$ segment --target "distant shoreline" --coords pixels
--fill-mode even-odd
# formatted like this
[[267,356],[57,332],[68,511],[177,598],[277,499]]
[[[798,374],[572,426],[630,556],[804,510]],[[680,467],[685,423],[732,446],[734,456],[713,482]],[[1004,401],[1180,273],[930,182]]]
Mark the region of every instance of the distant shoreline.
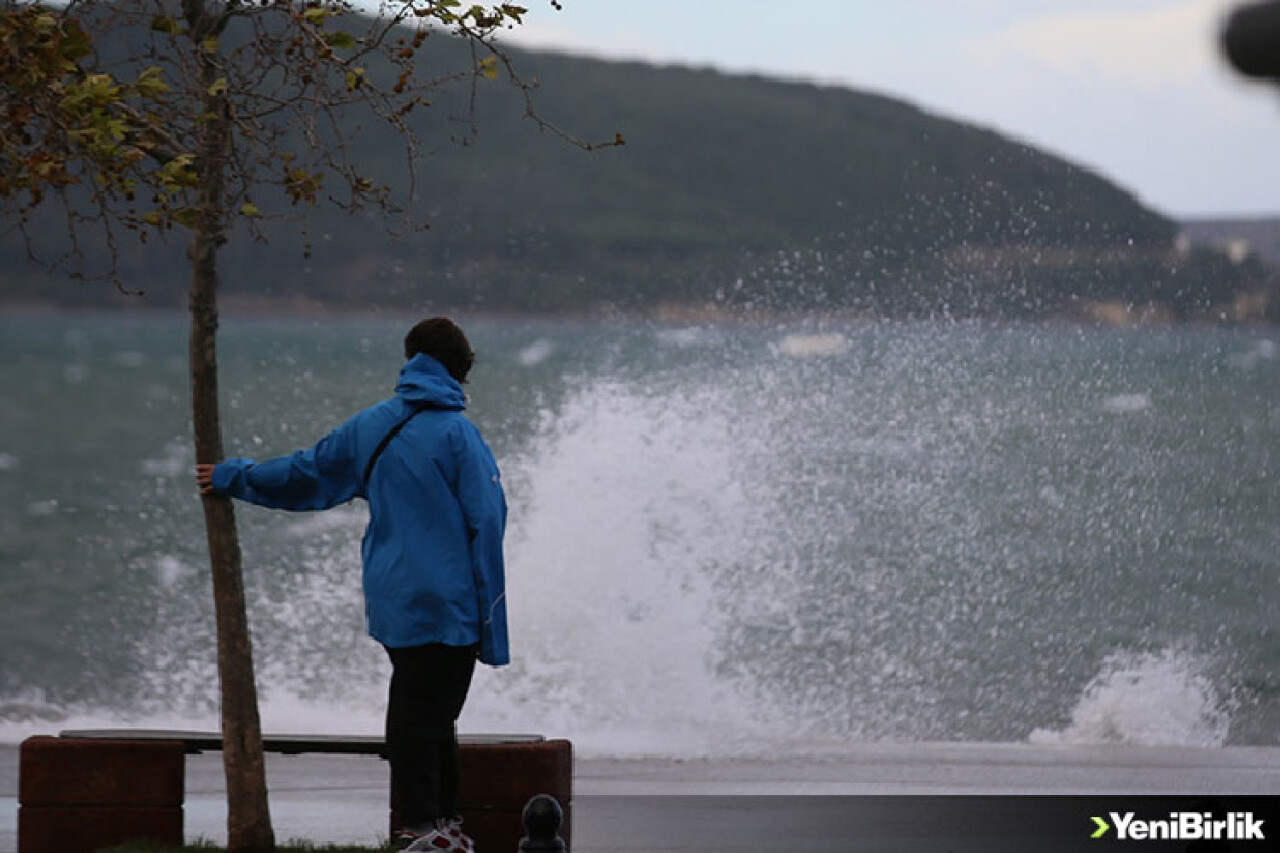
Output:
[[[1224,306],[1218,317],[1179,318],[1170,308],[1154,301],[1138,305],[1118,301],[1082,301],[1071,308],[1033,318],[1012,318],[999,316],[929,317],[896,317],[844,309],[821,312],[763,310],[745,307],[666,303],[645,310],[605,308],[566,312],[472,309],[461,307],[428,306],[417,310],[403,306],[383,307],[353,306],[298,297],[271,297],[234,294],[220,298],[220,316],[229,319],[260,318],[330,319],[334,318],[406,320],[430,314],[456,316],[479,320],[603,322],[646,322],[662,324],[722,325],[783,323],[858,324],[917,322],[1065,324],[1105,328],[1164,328],[1181,327],[1274,328],[1277,324],[1266,318],[1266,299],[1239,300],[1234,305]],[[186,309],[175,304],[156,305],[139,298],[128,304],[124,296],[119,303],[69,304],[51,300],[0,298],[0,317],[149,316],[188,317]]]

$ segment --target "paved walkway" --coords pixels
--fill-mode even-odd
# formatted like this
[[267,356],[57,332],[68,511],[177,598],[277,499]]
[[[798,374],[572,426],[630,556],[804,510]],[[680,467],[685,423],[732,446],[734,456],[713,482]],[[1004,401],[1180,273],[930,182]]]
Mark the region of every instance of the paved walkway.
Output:
[[[1017,795],[1101,795],[1100,807],[1131,794],[1192,795],[1266,795],[1280,803],[1280,748],[1197,749],[956,744],[894,745],[871,744],[817,757],[753,760],[577,760],[573,812],[574,853],[647,853],[689,851],[829,851],[1000,850],[999,839],[978,833],[969,849],[959,837],[977,828],[1017,819],[1047,827],[1062,811],[1050,803],[1047,812],[1023,809]],[[385,837],[387,818],[387,768],[378,758],[324,755],[274,756],[267,758],[274,827],[281,842],[298,837],[316,843],[372,844]],[[225,839],[225,805],[220,754],[187,757],[185,826],[188,838]],[[0,853],[14,853],[16,847],[17,747],[0,747]],[[1044,840],[1036,849],[1078,850],[1080,815],[1072,815],[1060,848]]]

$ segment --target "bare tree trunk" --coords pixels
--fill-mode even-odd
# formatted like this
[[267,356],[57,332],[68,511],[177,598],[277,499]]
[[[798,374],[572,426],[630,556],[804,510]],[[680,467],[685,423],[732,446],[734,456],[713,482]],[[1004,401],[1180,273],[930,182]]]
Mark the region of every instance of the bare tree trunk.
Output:
[[[275,847],[269,811],[262,740],[235,512],[229,497],[205,496],[203,502],[215,603],[224,765],[228,796],[228,850],[232,853],[271,853]],[[216,463],[224,457],[220,425],[216,336],[219,319],[217,303],[217,251],[225,239],[226,219],[224,184],[230,150],[229,117],[225,100],[212,91],[219,72],[209,54],[200,50],[203,82],[207,90],[203,130],[193,164],[199,183],[199,201],[190,253],[193,269],[189,303],[192,323],[190,333],[190,364],[195,451],[197,463]],[[192,31],[201,39],[208,21],[201,2],[186,1]]]
[[[215,602],[224,764],[228,796],[228,850],[259,853],[275,849],[265,781],[265,768],[253,662],[234,509],[228,497],[206,496],[203,501]],[[190,357],[194,434],[197,462],[212,463],[223,458],[218,409],[216,340],[217,324],[215,248],[207,245],[207,237],[198,232],[193,245],[198,253],[190,295],[191,318]]]

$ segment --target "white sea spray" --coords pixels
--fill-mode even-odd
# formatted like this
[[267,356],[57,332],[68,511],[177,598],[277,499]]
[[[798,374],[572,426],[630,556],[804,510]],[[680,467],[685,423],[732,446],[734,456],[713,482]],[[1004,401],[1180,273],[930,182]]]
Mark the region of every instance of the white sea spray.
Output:
[[1215,661],[1184,648],[1172,647],[1155,652],[1119,652],[1108,655],[1072,710],[1069,724],[1060,731],[1037,729],[1028,740],[1040,744],[1120,744],[1150,746],[1218,747],[1225,744],[1230,728],[1231,698],[1222,696],[1207,673],[1215,667]]

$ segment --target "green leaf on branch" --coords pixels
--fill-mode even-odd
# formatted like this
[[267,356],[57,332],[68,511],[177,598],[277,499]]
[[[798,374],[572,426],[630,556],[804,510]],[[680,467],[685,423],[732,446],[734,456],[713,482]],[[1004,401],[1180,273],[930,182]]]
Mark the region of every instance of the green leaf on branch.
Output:
[[82,116],[105,107],[119,99],[120,88],[109,74],[93,74],[87,76],[80,82],[68,86],[59,105],[62,111],[68,115]]
[[353,91],[361,86],[365,81],[364,75],[366,69],[359,67],[348,69],[345,73],[346,86],[348,91]]
[[190,228],[194,227],[198,219],[198,212],[195,208],[185,207],[174,210],[171,216],[172,220],[186,227]]
[[125,137],[127,126],[124,120],[115,118],[108,118],[100,122],[100,132],[106,144],[114,143],[122,141]]
[[251,202],[245,202],[240,206],[239,210],[242,215],[248,218],[255,218],[261,215],[260,209],[256,205]]
[[302,15],[303,19],[312,24],[319,25],[332,14],[328,9],[312,7],[305,10]]
[[218,79],[208,87],[207,94],[214,97],[220,96],[226,93],[229,87],[228,80],[224,77]]
[[518,24],[523,23],[522,16],[528,12],[527,8],[516,5],[503,3],[498,10],[501,15],[511,19]]
[[341,49],[351,49],[357,46],[357,39],[349,33],[341,31],[325,33],[325,41],[329,46]]
[[433,6],[428,9],[421,10],[420,14],[424,15],[429,15],[438,19],[441,23],[448,24],[452,24],[461,20],[462,16],[449,10],[457,8],[461,6],[460,0],[439,0]]
[[167,16],[155,16],[151,23],[151,30],[157,32],[162,32],[171,35],[178,35],[181,31],[181,23],[175,18]]
[[73,63],[92,54],[92,42],[86,30],[77,23],[70,22],[58,46],[57,53],[60,58],[69,63]]
[[193,158],[192,154],[182,154],[167,162],[160,170],[158,174],[158,182],[161,188],[168,191],[174,191],[195,186],[198,182],[198,178],[192,164]]
[[51,34],[57,24],[57,20],[53,15],[42,13],[36,13],[32,23],[35,31],[42,36]]
[[147,98],[155,98],[172,90],[163,78],[163,69],[152,65],[142,72],[135,83],[135,88],[140,96]]
[[324,179],[324,172],[311,173],[301,168],[294,168],[286,172],[284,183],[284,189],[289,195],[293,204],[304,201],[314,204]]
[[486,79],[493,80],[498,77],[498,67],[496,59],[492,56],[482,58],[478,65],[478,70]]

